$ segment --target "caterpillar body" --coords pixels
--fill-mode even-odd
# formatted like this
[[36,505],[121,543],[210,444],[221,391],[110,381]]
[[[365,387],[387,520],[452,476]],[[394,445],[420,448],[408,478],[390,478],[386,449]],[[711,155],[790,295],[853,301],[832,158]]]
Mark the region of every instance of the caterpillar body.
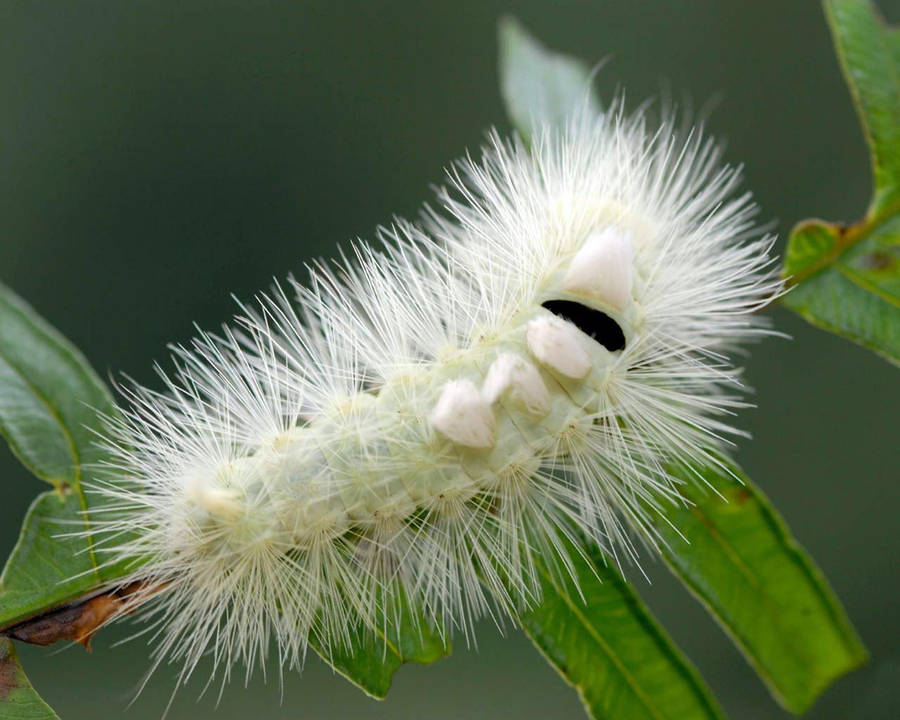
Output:
[[396,621],[389,608],[402,597],[445,628],[468,632],[474,619],[497,608],[509,613],[541,600],[533,558],[552,559],[564,573],[570,562],[560,538],[581,532],[615,555],[637,556],[632,537],[655,544],[650,516],[661,503],[678,502],[677,483],[666,467],[714,463],[732,431],[726,417],[743,404],[738,374],[727,357],[733,347],[767,330],[752,313],[781,290],[770,255],[773,240],[756,229],[750,195],[735,195],[739,172],[720,165],[720,150],[697,132],[680,133],[671,117],[651,129],[643,113],[627,115],[618,102],[601,114],[582,110],[562,129],[539,132],[531,147],[493,134],[479,161],[463,160],[450,171],[450,186],[416,224],[401,221],[379,232],[381,250],[361,242],[338,264],[311,267],[308,286],[291,281],[296,298],[277,286],[217,334],[203,333],[188,347],[175,347],[176,370],[167,376],[165,393],[126,385],[127,407],[109,422],[110,478],[94,483],[110,504],[98,528],[111,562],[134,561],[127,583],[143,581],[153,590],[132,595],[158,639],[154,658],[180,661],[186,678],[206,652],[227,672],[239,660],[252,669],[274,637],[283,665],[302,663],[311,632],[328,648],[346,643],[353,627]]

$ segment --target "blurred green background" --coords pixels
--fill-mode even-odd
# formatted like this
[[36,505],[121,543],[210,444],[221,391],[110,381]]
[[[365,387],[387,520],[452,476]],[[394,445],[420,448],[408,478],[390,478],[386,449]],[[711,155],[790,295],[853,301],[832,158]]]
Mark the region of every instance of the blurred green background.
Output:
[[[852,220],[863,212],[871,189],[865,146],[835,59],[821,9],[815,0],[580,2],[409,1],[328,2],[113,2],[4,0],[0,6],[0,276],[78,345],[102,374],[125,372],[152,384],[151,361],[166,359],[165,343],[190,338],[193,322],[214,328],[235,310],[229,293],[244,298],[352,237],[367,237],[394,213],[413,216],[450,160],[480,143],[491,125],[507,130],[496,77],[496,21],[509,11],[551,46],[593,61],[610,56],[597,81],[605,98],[621,83],[633,104],[666,88],[697,106],[719,98],[708,127],[727,142],[727,159],[746,163],[747,183],[783,238],[794,221],[807,216]],[[830,579],[873,654],[871,664],[828,691],[809,718],[900,718],[900,631],[897,516],[900,505],[897,369],[862,349],[810,327],[780,309],[773,320],[795,340],[767,340],[746,361],[759,406],[740,419],[755,438],[741,447],[739,461],[774,502]],[[503,638],[487,623],[479,630],[477,651],[458,638],[453,657],[428,668],[404,666],[387,701],[371,701],[313,657],[302,674],[283,677],[283,700],[277,672],[228,686],[215,713],[216,688],[197,703],[202,678],[177,695],[169,718],[579,718],[579,699],[514,629]],[[172,687],[172,671],[161,670],[131,710],[125,707],[146,666],[147,649],[140,641],[112,648],[130,629],[127,625],[102,632],[89,656],[80,649],[21,648],[30,678],[63,718],[160,718]],[[718,627],[657,561],[646,559],[652,585],[631,572],[636,586],[736,719],[786,718]],[[27,503],[41,488],[3,449],[0,555],[12,548]],[[900,3],[879,2],[888,19],[900,20]]]

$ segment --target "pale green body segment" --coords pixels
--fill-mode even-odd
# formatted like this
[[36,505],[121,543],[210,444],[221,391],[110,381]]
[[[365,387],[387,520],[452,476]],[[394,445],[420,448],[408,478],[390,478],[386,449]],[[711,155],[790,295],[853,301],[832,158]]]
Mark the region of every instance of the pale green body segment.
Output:
[[[345,397],[306,425],[292,429],[262,444],[250,457],[229,464],[199,486],[190,484],[192,501],[223,523],[253,524],[253,533],[284,548],[303,548],[353,532],[360,535],[379,528],[388,533],[418,512],[458,513],[462,504],[478,496],[497,491],[505,477],[531,477],[545,461],[567,454],[601,414],[615,404],[609,388],[613,374],[622,371],[619,352],[612,352],[565,320],[556,317],[539,303],[544,299],[570,300],[600,309],[615,319],[630,343],[641,320],[641,310],[632,293],[623,309],[565,290],[564,270],[573,262],[569,256],[549,274],[536,302],[510,320],[502,330],[485,334],[465,349],[450,349],[434,361],[389,377],[378,390]],[[477,445],[444,428],[434,412],[448,388],[465,382],[461,398],[478,406],[476,416],[491,429],[481,433]],[[517,392],[507,389],[484,399],[491,368],[501,356],[528,369],[529,386],[545,399],[539,408],[530,407]],[[452,420],[456,411],[453,397],[444,398],[446,415]],[[584,371],[572,371],[569,355],[580,357]],[[555,330],[548,343],[536,343],[549,325]]]

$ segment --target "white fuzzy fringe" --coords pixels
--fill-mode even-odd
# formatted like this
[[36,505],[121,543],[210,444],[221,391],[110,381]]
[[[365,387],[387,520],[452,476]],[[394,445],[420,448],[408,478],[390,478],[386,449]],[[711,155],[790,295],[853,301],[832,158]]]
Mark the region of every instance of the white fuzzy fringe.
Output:
[[600,116],[582,113],[562,132],[544,131],[530,148],[492,136],[479,161],[461,160],[420,225],[401,222],[378,232],[384,247],[358,243],[340,263],[312,267],[308,283],[262,296],[218,335],[202,334],[188,347],[175,348],[177,370],[163,377],[166,392],[127,386],[128,408],[108,426],[114,460],[94,486],[108,503],[95,531],[111,562],[133,559],[135,571],[122,582],[144,581],[154,591],[134,597],[156,638],[155,659],[180,661],[184,680],[206,652],[227,675],[237,661],[252,669],[274,637],[284,666],[302,663],[311,632],[327,647],[342,645],[357,625],[391,622],[393,602],[402,595],[438,623],[468,632],[474,619],[497,608],[507,613],[540,600],[532,557],[554,558],[562,573],[569,565],[558,536],[576,528],[617,556],[635,557],[630,531],[654,545],[648,512],[677,498],[668,464],[703,465],[722,449],[742,390],[727,353],[765,331],[754,313],[782,288],[772,268],[772,238],[759,235],[749,194],[735,195],[739,172],[720,164],[718,146],[698,133],[680,134],[670,119],[652,131],[641,113],[627,116],[619,103]]

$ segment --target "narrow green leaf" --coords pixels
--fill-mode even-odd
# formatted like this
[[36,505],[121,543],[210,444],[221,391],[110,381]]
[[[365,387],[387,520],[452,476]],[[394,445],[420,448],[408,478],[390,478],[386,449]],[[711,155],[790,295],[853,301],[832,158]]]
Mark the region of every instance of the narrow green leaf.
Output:
[[516,128],[526,140],[530,140],[536,129],[544,125],[560,125],[577,109],[586,103],[592,106],[595,101],[591,89],[591,71],[583,62],[571,57],[549,51],[513,18],[507,16],[499,23],[499,66],[501,90],[508,115]]
[[574,563],[577,585],[568,574],[550,566],[539,565],[543,595],[541,604],[519,617],[522,627],[563,678],[577,689],[590,715],[597,720],[683,720],[723,718],[723,713],[700,677],[658,624],[618,571],[609,566],[600,549],[593,545],[583,552],[567,542]]
[[825,7],[842,70],[856,105],[871,152],[875,186],[875,192],[869,214],[876,217],[900,202],[900,60],[900,33],[888,27],[879,16],[876,8],[870,0],[826,0]]
[[0,637],[0,720],[59,720],[58,716],[39,696],[30,684],[17,658],[12,642],[8,638]]
[[848,338],[876,352],[895,364],[900,364],[900,32],[884,25],[869,0],[827,0],[825,6],[841,66],[858,110],[871,153],[875,190],[865,219],[848,227],[813,219],[795,226],[789,239],[784,274],[792,291],[785,296],[782,303],[815,325]]
[[450,654],[450,642],[422,616],[402,601],[392,614],[392,620],[381,627],[360,627],[354,631],[350,647],[339,647],[328,649],[316,638],[311,638],[311,644],[316,652],[339,673],[359,687],[368,695],[377,699],[385,699],[391,686],[394,673],[405,663],[411,662],[429,664]]
[[[667,506],[656,524],[666,546],[662,554],[672,571],[694,593],[734,639],[783,707],[796,713],[805,711],[836,678],[866,662],[867,653],[843,610],[818,568],[792,537],[784,523],[766,499],[733,464],[728,469],[705,468],[700,474],[711,489],[700,490],[694,474],[687,470],[673,470],[687,481],[681,490],[689,506]],[[683,533],[688,542],[678,535],[673,527]]]

